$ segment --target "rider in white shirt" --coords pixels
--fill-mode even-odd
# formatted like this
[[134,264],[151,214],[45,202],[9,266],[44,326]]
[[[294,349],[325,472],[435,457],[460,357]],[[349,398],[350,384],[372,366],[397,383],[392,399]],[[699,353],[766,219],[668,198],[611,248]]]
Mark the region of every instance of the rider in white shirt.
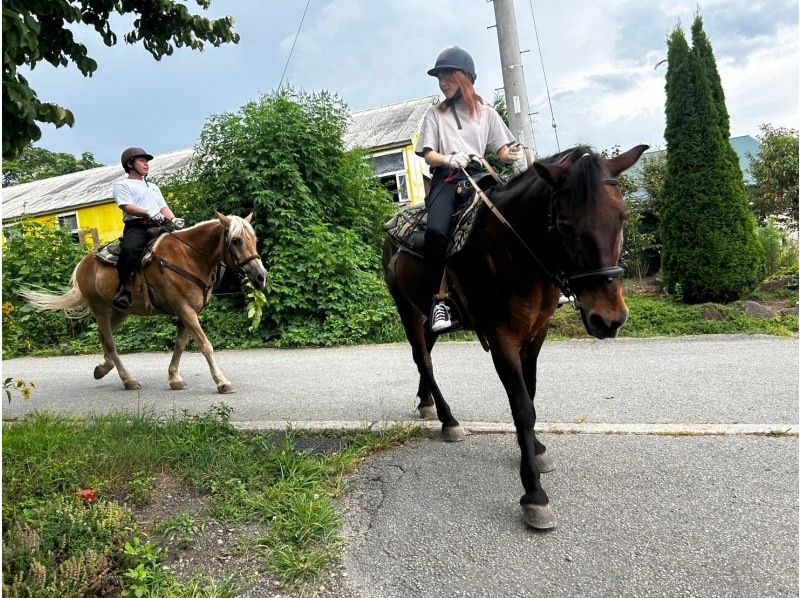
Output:
[[149,169],[149,161],[154,157],[141,148],[131,147],[122,152],[121,163],[129,177],[114,184],[113,197],[124,213],[124,227],[117,267],[119,279],[119,285],[113,301],[114,306],[123,310],[129,308],[132,303],[131,278],[140,261],[145,247],[151,236],[150,229],[160,227],[165,220],[170,220],[174,228],[178,229],[184,227],[184,221],[176,217],[167,205],[161,192],[157,185],[146,180]]

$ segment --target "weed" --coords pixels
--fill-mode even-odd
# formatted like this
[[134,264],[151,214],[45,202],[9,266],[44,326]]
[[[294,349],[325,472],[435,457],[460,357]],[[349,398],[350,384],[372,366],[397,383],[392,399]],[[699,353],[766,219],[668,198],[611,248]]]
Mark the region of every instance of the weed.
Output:
[[178,547],[185,550],[192,547],[195,542],[195,535],[205,529],[205,522],[199,520],[194,516],[188,513],[181,513],[165,521],[157,528],[156,532],[166,535],[171,535],[176,541]]
[[139,471],[134,475],[133,479],[128,482],[126,499],[135,505],[140,506],[148,503],[152,498],[156,484],[156,480],[154,476],[150,475],[143,471]]

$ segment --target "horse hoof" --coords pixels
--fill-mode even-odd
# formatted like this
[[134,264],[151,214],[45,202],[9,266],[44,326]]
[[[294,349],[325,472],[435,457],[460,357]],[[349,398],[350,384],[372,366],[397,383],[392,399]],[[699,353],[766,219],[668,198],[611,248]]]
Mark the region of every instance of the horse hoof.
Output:
[[98,380],[102,378],[109,373],[110,369],[111,368],[107,368],[103,365],[97,365],[94,370],[94,379]]
[[447,442],[458,442],[463,441],[465,437],[465,433],[463,429],[459,424],[455,426],[443,426],[442,431],[443,438]]
[[140,384],[137,380],[133,379],[132,380],[128,380],[124,382],[124,386],[126,390],[137,390],[141,388]]
[[231,394],[236,393],[236,390],[233,385],[228,383],[229,384],[223,384],[219,386],[218,387],[218,392],[221,394]]
[[524,522],[529,526],[535,529],[542,530],[551,529],[555,527],[557,522],[556,516],[549,504],[542,505],[532,504],[522,504]]
[[535,455],[534,461],[538,471],[540,474],[552,472],[556,468],[553,460],[546,451],[543,453]]
[[419,418],[425,420],[432,420],[437,418],[437,414],[436,410],[434,406],[421,406],[417,408],[419,413]]
[[180,381],[170,381],[169,384],[171,389],[174,390],[184,390],[187,388],[187,384],[182,380],[178,380]]

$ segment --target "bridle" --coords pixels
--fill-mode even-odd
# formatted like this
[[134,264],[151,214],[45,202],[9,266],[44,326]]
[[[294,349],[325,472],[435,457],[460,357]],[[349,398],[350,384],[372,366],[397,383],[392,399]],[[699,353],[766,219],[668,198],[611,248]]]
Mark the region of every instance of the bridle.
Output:
[[[551,275],[558,283],[566,297],[577,296],[573,289],[577,286],[594,283],[607,283],[624,276],[624,269],[617,265],[582,271],[569,275],[565,273],[566,269],[562,267],[555,276]],[[555,207],[558,195],[564,192],[571,192],[571,187],[562,187],[556,190],[551,190],[548,206],[548,236],[560,238],[557,224]],[[615,177],[603,177],[598,180],[602,185],[619,186],[619,180]]]
[[[229,229],[225,227],[224,238],[225,248],[223,258],[224,265],[232,269],[238,273],[244,275],[244,266],[254,260],[261,259],[261,256],[257,252],[241,260],[238,260],[231,247],[232,243],[229,237]],[[233,265],[229,264],[226,258],[228,257],[232,258]]]
[[[594,282],[607,283],[624,276],[624,269],[618,265],[610,266],[567,274],[568,269],[561,266],[555,267],[548,267],[537,255],[502,214],[466,170],[462,168],[462,172],[470,182],[481,200],[507,229],[512,233],[545,274],[557,283],[566,297],[576,297],[575,306],[578,307],[577,295],[572,288]],[[551,191],[548,201],[548,236],[559,237],[555,207],[558,195],[565,192],[571,192],[571,187],[562,187]],[[619,186],[619,179],[612,177],[600,178],[600,183],[606,185]]]

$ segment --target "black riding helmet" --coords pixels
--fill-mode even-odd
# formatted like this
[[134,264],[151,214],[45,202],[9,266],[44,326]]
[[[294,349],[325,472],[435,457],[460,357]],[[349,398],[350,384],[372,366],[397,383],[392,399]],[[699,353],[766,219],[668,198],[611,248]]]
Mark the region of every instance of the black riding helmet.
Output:
[[143,149],[139,147],[130,147],[123,151],[121,158],[121,165],[127,174],[131,169],[130,164],[135,158],[143,157],[148,160],[152,160],[153,156],[149,154]]
[[460,70],[467,74],[474,84],[477,77],[474,62],[470,54],[463,49],[457,46],[453,46],[445,49],[439,54],[436,60],[435,66],[426,73],[437,78],[439,70]]

